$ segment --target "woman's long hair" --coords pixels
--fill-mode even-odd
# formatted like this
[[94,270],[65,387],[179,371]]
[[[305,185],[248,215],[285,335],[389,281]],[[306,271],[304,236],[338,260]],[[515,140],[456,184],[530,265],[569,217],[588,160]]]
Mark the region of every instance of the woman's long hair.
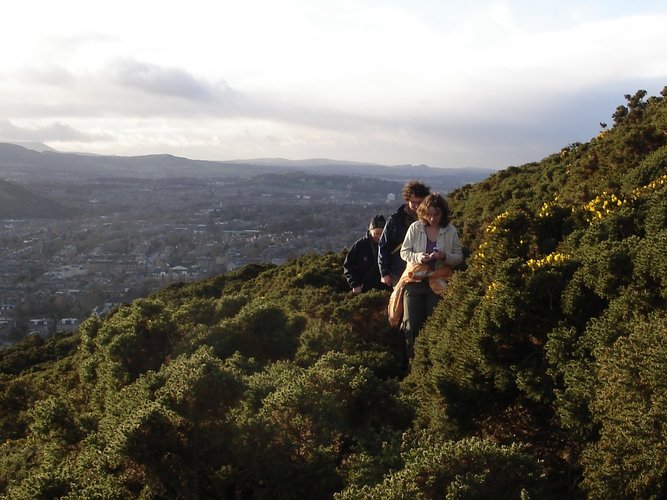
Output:
[[432,207],[438,210],[441,215],[440,223],[440,227],[445,227],[449,225],[450,221],[450,211],[447,203],[442,195],[438,193],[432,193],[424,198],[417,211],[417,214],[420,221],[427,225],[429,224],[427,218],[428,210]]

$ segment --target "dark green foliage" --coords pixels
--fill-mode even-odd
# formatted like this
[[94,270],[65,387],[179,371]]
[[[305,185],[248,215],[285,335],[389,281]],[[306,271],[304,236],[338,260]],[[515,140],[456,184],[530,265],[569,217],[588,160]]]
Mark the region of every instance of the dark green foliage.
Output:
[[303,329],[305,322],[303,318],[292,317],[281,307],[268,303],[253,302],[240,310],[238,314],[231,318],[220,322],[218,326],[211,328],[207,336],[199,339],[202,343],[212,345],[217,355],[222,358],[229,357],[237,351],[245,356],[255,358],[263,363],[270,360],[290,358],[296,351],[299,333]]
[[342,263],[345,256],[343,252],[336,254],[329,252],[321,256],[307,255],[292,260],[285,265],[269,269],[260,275],[254,280],[246,282],[243,288],[244,292],[256,295],[277,296],[277,294],[305,288],[327,289],[333,292],[344,292],[350,290],[342,274]]
[[285,364],[274,367],[270,372],[255,375],[248,383],[248,404],[237,417],[239,447],[246,454],[240,458],[253,489],[259,489],[262,483],[270,485],[271,495],[289,498],[318,497],[329,497],[344,486],[341,468],[351,452],[364,452],[370,456],[382,455],[383,441],[396,439],[409,421],[410,411],[395,397],[396,383],[377,379],[367,367],[355,366],[354,361],[343,355],[331,353],[324,356],[311,367],[304,369]]
[[[76,467],[106,476],[115,488],[125,492],[124,496],[154,495],[172,497],[214,496],[219,489],[230,485],[224,470],[230,462],[233,428],[223,424],[229,412],[239,401],[245,387],[236,363],[225,363],[213,355],[211,348],[202,348],[191,356],[182,356],[165,366],[158,372],[144,375],[108,399],[104,414],[99,422],[99,430],[89,436],[88,443],[97,453],[79,455]],[[75,492],[87,487],[78,474],[70,480],[69,487]]]
[[666,492],[667,466],[667,430],[664,425],[667,420],[667,348],[664,338],[667,327],[667,318],[663,311],[644,320],[637,319],[629,335],[623,337],[599,354],[598,388],[592,402],[593,419],[600,427],[600,439],[592,446],[586,450],[583,459],[585,469],[584,482],[592,498],[663,498]]
[[625,191],[629,192],[637,186],[643,186],[659,178],[667,173],[667,146],[663,146],[645,157],[638,166],[629,170],[623,177],[623,186]]
[[[18,412],[32,411],[18,438],[47,440],[59,444],[52,454],[70,458],[59,464],[45,455],[33,456],[30,468],[41,475],[14,474],[5,482],[7,491],[42,491],[45,496],[59,488],[63,495],[113,497],[217,497],[245,495],[329,496],[343,487],[349,476],[375,481],[398,463],[385,443],[397,443],[411,421],[411,407],[397,398],[398,384],[387,377],[397,373],[392,353],[398,346],[383,342],[398,338],[386,325],[386,292],[353,296],[341,280],[342,255],[306,256],[280,268],[253,269],[252,275],[242,272],[192,285],[192,295],[184,285],[119,308],[108,319],[90,318],[80,327],[81,348],[76,358],[82,393],[91,395],[89,400],[49,398],[31,408],[31,400],[23,404]],[[14,451],[5,468],[18,471],[26,460]]]
[[164,304],[156,299],[143,299],[121,307],[104,322],[91,318],[81,326],[82,351],[87,355],[81,364],[83,378],[89,381],[95,381],[104,392],[114,391],[135,380],[144,373],[150,370],[156,371],[174,351],[183,336]]
[[35,437],[44,441],[63,441],[70,444],[76,442],[80,438],[81,432],[77,421],[76,412],[71,402],[52,396],[49,398],[36,402],[31,411],[32,422],[30,426],[30,430]]
[[2,376],[0,379],[0,406],[3,410],[3,414],[0,423],[0,441],[17,438],[23,436],[26,430],[28,417],[24,414],[34,403],[37,395],[33,393],[32,388],[30,383],[17,378]]
[[432,499],[468,499],[491,498],[508,499],[531,498],[531,493],[540,498],[541,485],[537,466],[532,459],[517,446],[501,447],[489,442],[477,439],[466,439],[458,441],[442,441],[427,435],[422,437],[404,453],[404,468],[387,475],[382,482],[374,486],[350,487],[335,498],[342,499],[402,499],[409,498]]
[[30,370],[41,363],[53,361],[69,356],[76,350],[79,340],[77,336],[71,335],[60,335],[54,338],[44,340],[37,335],[32,335],[26,337],[14,345],[6,347],[0,349],[0,373],[13,375],[17,375],[26,370]]

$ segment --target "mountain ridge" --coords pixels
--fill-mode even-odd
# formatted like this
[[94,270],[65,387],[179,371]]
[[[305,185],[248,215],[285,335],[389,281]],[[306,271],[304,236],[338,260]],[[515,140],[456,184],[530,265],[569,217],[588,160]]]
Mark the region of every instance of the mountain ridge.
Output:
[[[412,178],[428,179],[435,190],[448,191],[455,187],[480,180],[488,176],[491,170],[477,169],[437,169],[424,166],[387,166],[349,161],[338,161],[325,159],[305,160],[266,159],[221,161],[193,160],[168,154],[152,154],[128,157],[91,155],[80,153],[63,153],[55,151],[38,152],[15,144],[0,143],[0,179],[6,180],[0,187],[0,199],[7,201],[0,210],[0,216],[7,217],[57,218],[72,215],[76,213],[51,200],[47,194],[39,193],[47,186],[51,188],[58,184],[67,190],[83,183],[94,183],[101,179],[178,179],[191,178],[203,180],[222,179],[251,179],[268,174],[286,175],[303,172],[307,175],[324,176],[347,176],[352,181],[367,179],[403,183]],[[12,197],[12,186],[21,186],[23,202]]]
[[296,169],[306,169],[311,173],[367,176],[369,175],[408,178],[416,173],[438,179],[466,175],[472,180],[479,180],[497,169],[475,168],[477,167],[464,168],[440,169],[423,165],[401,165],[389,166],[371,163],[317,158],[313,159],[293,160],[264,158],[241,160],[198,160],[162,153],[133,156],[93,155],[85,153],[69,153],[54,151],[37,152],[11,143],[0,143],[0,172],[5,171],[5,175],[16,175],[30,173],[34,175],[61,172],[78,175],[95,176],[116,175],[146,177],[219,175],[224,176],[250,175],[280,171],[290,171]]

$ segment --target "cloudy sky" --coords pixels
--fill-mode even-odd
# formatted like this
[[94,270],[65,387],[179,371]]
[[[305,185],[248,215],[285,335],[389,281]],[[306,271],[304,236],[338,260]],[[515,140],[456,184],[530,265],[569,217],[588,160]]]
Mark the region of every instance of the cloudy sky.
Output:
[[591,140],[628,94],[644,89],[657,96],[667,83],[667,2],[628,0],[491,1],[415,0],[118,0],[21,0],[3,11],[0,39],[0,142],[39,141],[59,150],[125,155],[167,153],[198,159],[221,160],[264,157],[340,159],[388,164],[427,164],[434,167],[480,166],[497,168],[537,161],[571,143]]

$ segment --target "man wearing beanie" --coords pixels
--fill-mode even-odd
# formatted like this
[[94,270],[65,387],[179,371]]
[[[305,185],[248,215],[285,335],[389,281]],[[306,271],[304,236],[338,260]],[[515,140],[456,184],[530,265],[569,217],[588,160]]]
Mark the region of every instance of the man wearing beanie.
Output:
[[370,222],[368,230],[366,235],[355,242],[347,254],[344,262],[343,273],[353,292],[358,293],[364,292],[374,289],[390,290],[381,282],[379,270],[377,265],[378,253],[378,242],[383,230],[385,223],[385,218],[381,215],[375,215]]

